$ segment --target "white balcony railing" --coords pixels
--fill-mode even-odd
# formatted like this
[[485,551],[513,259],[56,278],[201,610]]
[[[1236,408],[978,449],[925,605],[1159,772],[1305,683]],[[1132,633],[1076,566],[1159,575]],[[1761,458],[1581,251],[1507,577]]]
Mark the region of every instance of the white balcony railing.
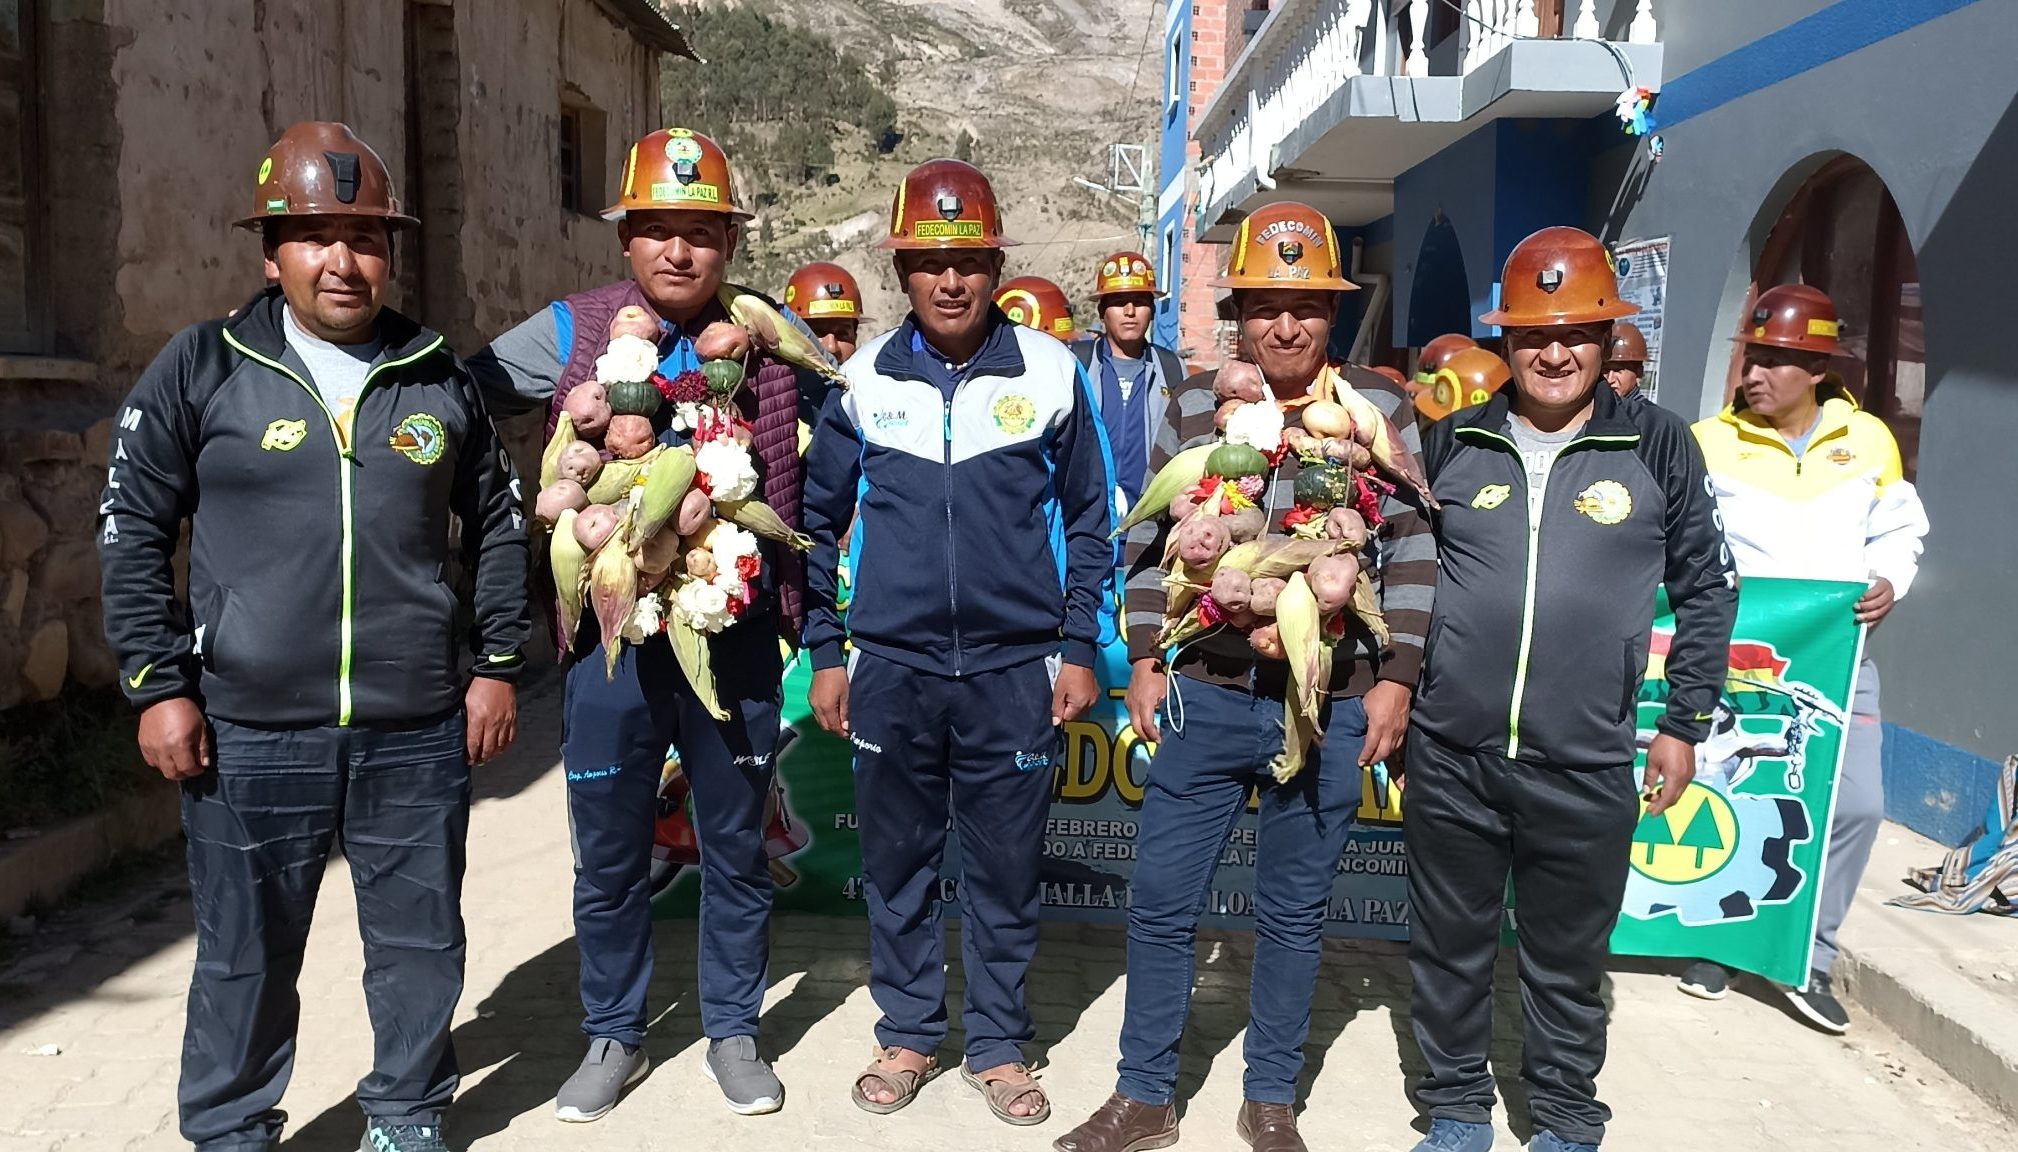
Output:
[[[1194,132],[1201,148],[1199,209],[1215,208],[1226,193],[1251,178],[1257,189],[1273,189],[1271,173],[1274,148],[1354,77],[1363,75],[1397,77],[1464,76],[1483,65],[1516,40],[1536,38],[1541,27],[1536,0],[1462,0],[1458,31],[1433,48],[1423,41],[1433,8],[1448,0],[1278,0],[1196,122]],[[1601,39],[1596,0],[1560,0],[1567,39]],[[1658,39],[1652,0],[1627,0],[1634,13],[1626,38],[1629,43],[1653,43]]]

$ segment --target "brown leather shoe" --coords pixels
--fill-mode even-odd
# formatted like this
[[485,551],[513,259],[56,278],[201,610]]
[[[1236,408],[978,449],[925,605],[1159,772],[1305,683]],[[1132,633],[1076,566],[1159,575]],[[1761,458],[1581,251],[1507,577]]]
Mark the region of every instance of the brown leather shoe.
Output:
[[1178,1141],[1177,1112],[1173,1105],[1152,1106],[1115,1093],[1085,1122],[1052,1143],[1056,1152],[1141,1152],[1169,1147]]
[[1309,1152],[1298,1131],[1294,1108],[1288,1105],[1247,1100],[1243,1104],[1237,1119],[1237,1134],[1256,1152]]

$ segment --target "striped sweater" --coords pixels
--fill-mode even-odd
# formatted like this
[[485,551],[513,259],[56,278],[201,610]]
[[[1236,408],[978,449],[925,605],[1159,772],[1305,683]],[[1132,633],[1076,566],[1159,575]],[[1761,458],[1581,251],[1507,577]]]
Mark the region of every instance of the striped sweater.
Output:
[[[1437,553],[1431,522],[1412,494],[1396,492],[1382,500],[1383,525],[1369,542],[1367,554],[1383,615],[1391,633],[1391,644],[1382,650],[1369,630],[1348,612],[1348,630],[1334,657],[1333,696],[1361,696],[1379,679],[1415,687],[1420,671],[1437,576]],[[1161,561],[1170,524],[1161,518],[1136,526],[1126,544],[1125,622],[1131,661],[1162,657],[1155,644],[1166,604]],[[1194,679],[1279,695],[1287,676],[1287,663],[1257,657],[1239,632],[1224,628],[1183,646],[1175,660],[1174,670]],[[1216,371],[1191,376],[1173,392],[1149,460],[1152,475],[1183,450],[1213,440]],[[1339,369],[1351,386],[1392,417],[1408,450],[1420,457],[1421,448],[1413,404],[1391,380],[1356,365]],[[1282,517],[1291,509],[1298,462],[1292,453],[1272,474],[1261,505],[1269,511],[1269,532],[1282,532]],[[1300,411],[1286,413],[1289,427],[1300,426]]]

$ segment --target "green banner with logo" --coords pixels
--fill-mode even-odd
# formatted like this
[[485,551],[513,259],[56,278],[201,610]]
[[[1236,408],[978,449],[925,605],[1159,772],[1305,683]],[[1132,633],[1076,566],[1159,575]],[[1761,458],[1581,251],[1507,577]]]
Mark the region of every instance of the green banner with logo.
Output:
[[[1808,975],[1836,783],[1863,639],[1852,608],[1865,589],[1857,583],[1762,579],[1743,581],[1722,696],[1713,716],[1711,736],[1697,748],[1697,776],[1676,805],[1657,818],[1642,815],[1632,838],[1627,889],[1611,947],[1620,954],[1706,959],[1798,987]],[[1649,667],[1638,698],[1641,759],[1668,698],[1664,662],[1675,624],[1664,598],[1658,608]]]

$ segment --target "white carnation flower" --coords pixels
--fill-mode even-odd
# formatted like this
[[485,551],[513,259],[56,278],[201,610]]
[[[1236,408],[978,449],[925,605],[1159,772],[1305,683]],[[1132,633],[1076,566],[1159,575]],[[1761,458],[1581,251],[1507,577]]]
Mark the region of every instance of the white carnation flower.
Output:
[[717,524],[708,539],[708,543],[720,569],[733,572],[742,557],[759,555],[760,548],[758,538],[752,533],[736,525],[725,521]]
[[693,579],[689,579],[681,583],[675,594],[676,607],[685,621],[696,630],[706,633],[720,632],[734,622],[735,618],[729,609],[729,596],[720,588],[711,583]]
[[673,415],[670,422],[671,426],[675,431],[686,433],[696,431],[702,422],[703,406],[699,404],[676,404],[673,408]]
[[695,469],[707,477],[710,494],[715,501],[739,501],[755,493],[758,477],[749,451],[734,440],[722,438],[703,443],[695,453]]
[[649,594],[639,598],[631,616],[621,631],[622,638],[633,644],[642,644],[651,636],[657,634],[663,627],[663,606],[658,594]]
[[596,360],[595,377],[600,383],[609,384],[648,380],[658,368],[660,361],[658,349],[654,343],[639,336],[618,336],[610,342],[605,352]]
[[1226,423],[1225,438],[1228,443],[1249,445],[1265,453],[1275,452],[1280,446],[1284,425],[1284,414],[1274,405],[1261,400],[1242,404],[1233,410]]

